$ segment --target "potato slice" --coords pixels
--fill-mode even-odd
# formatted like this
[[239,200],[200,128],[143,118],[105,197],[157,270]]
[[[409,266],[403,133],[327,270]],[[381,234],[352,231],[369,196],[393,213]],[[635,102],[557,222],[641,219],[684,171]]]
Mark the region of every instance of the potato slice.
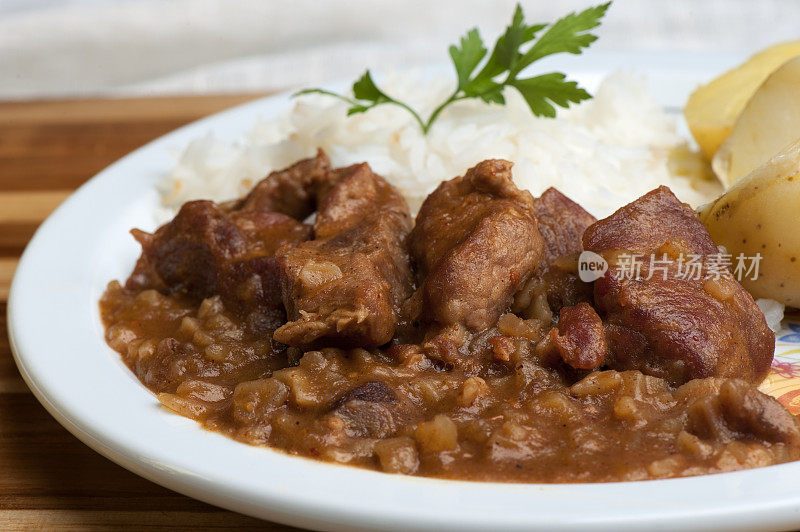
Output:
[[800,56],[800,41],[792,41],[775,45],[755,55],[742,65],[723,74],[706,85],[700,87],[689,97],[684,111],[684,115],[691,132],[705,157],[710,161],[719,147],[732,132],[735,122],[754,93],[767,77],[789,59]]
[[761,256],[757,279],[753,280],[747,276],[741,280],[742,285],[756,298],[767,298],[776,300],[788,306],[800,307],[800,232],[798,226],[800,207],[800,137],[795,142],[747,176],[741,179],[716,201],[700,209],[699,216],[716,244],[723,245],[732,256],[734,269],[740,252],[745,257]]
[[731,185],[763,164],[800,136],[800,56],[790,60],[769,76],[753,96],[738,119],[731,135],[722,145],[714,157],[711,167],[726,187]]

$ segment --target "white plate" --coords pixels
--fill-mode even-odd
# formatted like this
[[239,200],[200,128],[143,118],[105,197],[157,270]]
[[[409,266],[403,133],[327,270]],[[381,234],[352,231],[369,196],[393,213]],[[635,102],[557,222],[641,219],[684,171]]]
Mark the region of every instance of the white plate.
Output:
[[[591,485],[548,485],[459,482],[397,476],[323,463],[246,445],[200,428],[196,423],[164,410],[104,342],[97,302],[109,280],[126,278],[139,251],[126,232],[133,226],[151,226],[157,200],[154,185],[174,162],[172,152],[210,130],[223,139],[234,138],[248,130],[257,116],[272,117],[287,107],[286,95],[250,103],[179,129],[118,161],[80,188],[41,226],[22,257],[11,290],[8,312],[10,339],[20,371],[36,396],[57,420],[93,449],[140,475],[179,492],[242,513],[299,526],[331,530],[631,530],[636,529],[741,530],[757,528],[792,528],[800,524],[800,463],[687,479]],[[649,73],[666,105],[678,105],[693,84],[730,63],[731,58],[693,59],[694,71],[673,58],[659,62],[618,54],[594,55],[597,68],[579,73],[590,85],[616,61]]]

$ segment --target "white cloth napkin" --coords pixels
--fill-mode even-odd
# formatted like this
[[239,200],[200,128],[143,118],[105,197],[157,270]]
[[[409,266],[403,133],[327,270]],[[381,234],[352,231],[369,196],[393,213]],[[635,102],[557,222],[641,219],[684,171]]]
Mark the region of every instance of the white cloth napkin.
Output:
[[[447,48],[468,28],[478,25],[486,41],[493,41],[510,18],[515,0],[15,0],[0,0],[0,98],[137,93],[248,91],[314,85],[330,79],[351,79],[367,67],[401,67],[447,61]],[[800,3],[796,0],[615,0],[603,26],[596,47],[610,49],[752,52],[773,42],[800,38]],[[583,0],[544,1],[522,1],[528,20],[545,21],[599,2]]]

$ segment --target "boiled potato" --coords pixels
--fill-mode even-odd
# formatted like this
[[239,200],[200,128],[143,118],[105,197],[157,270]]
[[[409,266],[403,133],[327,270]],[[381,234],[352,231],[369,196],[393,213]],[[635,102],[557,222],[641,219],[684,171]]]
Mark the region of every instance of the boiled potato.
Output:
[[739,181],[716,201],[700,209],[699,216],[716,244],[724,246],[733,257],[734,267],[737,256],[741,253],[746,257],[753,257],[760,252],[759,276],[755,281],[747,278],[741,280],[743,286],[756,298],[774,299],[789,306],[800,307],[800,208],[800,138],[779,154]]
[[769,76],[750,99],[735,125],[732,134],[722,145],[712,160],[712,167],[724,185],[731,185],[767,161],[800,136],[800,56],[790,60]]
[[789,59],[800,56],[800,40],[775,45],[755,55],[742,65],[723,74],[706,85],[699,87],[690,97],[684,110],[684,115],[690,130],[705,157],[710,161],[719,147],[732,132],[737,119],[754,93],[767,77]]

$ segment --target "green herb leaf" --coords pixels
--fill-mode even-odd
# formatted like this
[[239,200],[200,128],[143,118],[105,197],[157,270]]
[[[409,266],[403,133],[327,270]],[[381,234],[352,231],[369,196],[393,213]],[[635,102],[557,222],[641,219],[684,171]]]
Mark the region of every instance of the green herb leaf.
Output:
[[469,97],[475,97],[480,98],[489,103],[493,102],[503,104],[505,99],[502,97],[503,85],[490,79],[474,79],[464,90],[465,95]]
[[551,102],[566,109],[571,103],[576,103],[591,98],[588,92],[578,86],[577,82],[566,80],[566,76],[561,73],[550,73],[530,78],[512,81],[512,86],[518,90],[535,116],[556,117],[556,112]]
[[498,84],[497,88],[480,94],[479,96],[484,102],[489,103],[496,103],[501,105],[505,105],[505,98],[503,94],[502,86]]
[[510,69],[512,65],[516,63],[521,55],[517,50],[520,46],[534,39],[537,33],[544,28],[547,24],[539,24],[531,26],[527,26],[524,21],[524,16],[521,6],[517,4],[511,23],[502,36],[498,38],[489,59],[475,79],[476,84],[493,78]]
[[353,84],[352,89],[354,96],[357,100],[366,100],[376,104],[389,102],[391,99],[376,86],[372,78],[369,69]]
[[512,19],[512,23],[508,26],[504,35],[499,38],[495,47],[497,64],[505,70],[511,70],[515,64],[518,58],[518,49],[521,46],[526,35],[526,26],[524,22],[524,17],[521,5],[517,4],[514,15]]
[[365,105],[355,104],[348,109],[346,114],[349,116],[365,112],[375,105]]
[[460,40],[459,46],[451,45],[449,49],[449,53],[453,62],[458,78],[458,88],[464,90],[472,73],[487,53],[487,49],[485,47],[477,29],[472,29],[463,37]]
[[611,2],[587,9],[577,14],[571,13],[554,23],[521,58],[514,67],[508,69],[514,74],[519,72],[537,60],[550,55],[564,52],[574,54],[581,54],[583,48],[587,47],[598,38],[588,31],[600,25],[600,21],[610,6]]
[[[306,89],[293,95],[314,94],[328,95],[349,103],[348,116],[365,112],[378,105],[389,104],[400,106],[412,115],[424,133],[428,132],[443,110],[456,101],[477,97],[487,103],[505,104],[504,87],[513,87],[521,94],[535,116],[556,117],[556,106],[565,107],[592,97],[574,81],[568,81],[564,73],[550,73],[518,80],[518,75],[537,60],[558,53],[579,54],[598,38],[589,31],[599,25],[611,2],[576,13],[571,13],[552,24],[526,24],[521,6],[517,5],[510,24],[495,43],[487,60],[487,49],[477,29],[470,30],[454,45],[448,47],[457,77],[457,87],[446,100],[436,107],[426,121],[410,105],[389,96],[379,89],[368,70],[352,85],[353,98],[322,89]],[[546,32],[537,39],[537,35],[546,28]],[[526,51],[522,48],[532,42]]]

